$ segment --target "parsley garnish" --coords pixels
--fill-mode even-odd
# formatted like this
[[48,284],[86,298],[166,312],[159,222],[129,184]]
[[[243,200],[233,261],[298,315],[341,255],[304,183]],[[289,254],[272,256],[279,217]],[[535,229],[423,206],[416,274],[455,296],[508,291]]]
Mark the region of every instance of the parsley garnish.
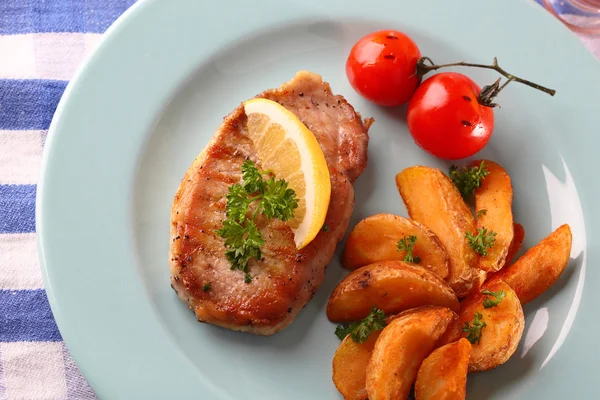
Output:
[[208,283],[203,284],[202,289],[203,292],[207,292],[211,290],[212,288],[211,282],[206,282]]
[[506,295],[506,294],[503,290],[497,291],[499,292],[493,292],[488,290],[484,290],[483,289],[482,294],[490,296],[492,296],[496,299],[489,298],[491,297],[486,297],[483,302],[484,309],[485,308],[490,308],[498,306],[502,301],[502,300]]
[[329,226],[326,224],[325,223],[322,227],[322,231],[327,232],[329,231]]
[[476,218],[479,219],[487,214],[487,210],[486,209],[483,209],[479,210],[476,214]]
[[367,340],[371,333],[381,330],[386,326],[386,320],[385,313],[381,310],[374,306],[369,315],[361,321],[343,325],[338,325],[335,331],[336,336],[342,341],[347,335],[350,335],[351,339],[357,343],[362,343]]
[[476,189],[480,187],[482,180],[490,173],[485,167],[483,160],[480,165],[481,166],[463,167],[451,166],[449,172],[450,178],[460,192],[463,198],[467,198]]
[[417,240],[417,236],[412,235],[408,237],[405,236],[397,242],[397,251],[406,251],[406,255],[404,259],[405,262],[416,263],[420,263],[421,259],[417,256],[413,256],[413,248]]
[[474,344],[479,343],[481,337],[482,331],[487,325],[482,319],[482,314],[477,312],[474,314],[474,318],[470,325],[469,321],[465,321],[462,331],[469,334],[465,337],[470,343]]
[[484,256],[488,256],[488,250],[494,246],[495,241],[495,237],[497,233],[493,231],[488,232],[487,228],[483,227],[477,229],[477,233],[478,234],[474,235],[469,232],[466,232],[466,238],[469,244],[479,255]]
[[[261,213],[269,219],[275,218],[284,221],[291,219],[298,204],[298,199],[294,190],[288,188],[288,183],[283,179],[276,180],[272,177],[266,180],[262,177],[271,171],[260,171],[252,161],[248,160],[242,164],[242,184],[234,184],[230,186],[226,198],[226,213],[227,219],[223,221],[223,227],[215,232],[225,240],[226,256],[231,265],[231,270],[240,270],[245,273],[244,278],[245,283],[249,283],[253,280],[248,270],[248,261],[253,258],[262,260],[262,254],[260,249],[264,244],[264,240],[254,221],[257,215]],[[250,206],[253,202],[259,202],[251,217],[247,216]]]

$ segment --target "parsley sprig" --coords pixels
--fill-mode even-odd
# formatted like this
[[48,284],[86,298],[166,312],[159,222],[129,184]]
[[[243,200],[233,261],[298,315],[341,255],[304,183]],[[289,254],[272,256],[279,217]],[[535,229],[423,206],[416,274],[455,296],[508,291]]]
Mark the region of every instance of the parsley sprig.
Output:
[[488,229],[484,227],[477,229],[476,235],[474,235],[470,232],[466,232],[465,236],[469,244],[479,255],[484,256],[488,256],[488,250],[494,246],[495,242],[495,237],[497,233],[493,231],[488,231]]
[[[283,179],[270,178],[266,180],[262,177],[271,171],[260,171],[252,161],[248,160],[242,164],[242,183],[230,185],[226,198],[226,213],[227,219],[223,221],[223,227],[215,232],[225,240],[226,256],[231,265],[231,270],[240,270],[244,272],[244,282],[249,283],[253,280],[248,270],[248,263],[250,259],[262,260],[261,248],[264,244],[264,239],[254,220],[260,212],[269,219],[277,219],[286,221],[292,218],[298,205],[298,199],[294,190],[288,188],[288,183]],[[250,218],[247,217],[252,203],[257,203],[256,207]]]
[[[505,291],[501,290],[497,292],[493,292],[489,290],[484,290],[480,293],[486,295],[485,300],[484,298],[483,305],[485,309],[490,308],[498,306],[506,295]],[[491,298],[486,296],[490,296],[494,297],[494,299]]]
[[350,335],[351,339],[357,343],[362,343],[367,340],[371,333],[381,330],[386,326],[386,320],[385,313],[375,306],[371,311],[370,314],[361,321],[352,323],[350,324],[338,325],[335,331],[335,335],[342,341],[347,335]]
[[466,198],[472,194],[474,190],[480,187],[482,180],[490,173],[486,168],[484,161],[483,160],[479,166],[467,167],[459,167],[452,165],[449,172],[450,178],[456,186],[464,198]]
[[406,255],[404,259],[405,262],[416,263],[420,263],[421,260],[419,256],[413,256],[413,248],[417,240],[417,236],[413,235],[409,235],[407,239],[406,235],[397,242],[397,251],[406,251]]
[[466,320],[462,329],[463,332],[467,333],[466,339],[473,344],[479,343],[481,338],[482,331],[487,325],[482,319],[483,315],[477,312],[474,314],[474,318],[471,323]]

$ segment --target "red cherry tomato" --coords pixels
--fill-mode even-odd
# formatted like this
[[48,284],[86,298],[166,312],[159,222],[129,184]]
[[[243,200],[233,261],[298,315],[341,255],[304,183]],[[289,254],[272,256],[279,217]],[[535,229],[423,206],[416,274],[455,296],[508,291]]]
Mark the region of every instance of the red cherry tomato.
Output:
[[353,46],[346,63],[346,71],[348,79],[355,90],[364,97],[373,102],[385,106],[395,106],[407,103],[421,80],[416,75],[416,65],[421,56],[419,48],[409,37],[401,32],[390,30],[382,30],[370,34],[362,38]]
[[481,89],[473,80],[462,74],[450,72],[435,74],[424,81],[416,90],[408,106],[407,122],[410,133],[417,144],[426,151],[435,156],[443,159],[452,160],[468,157],[480,151],[488,142],[492,133],[494,125],[493,108],[480,105],[478,99]]

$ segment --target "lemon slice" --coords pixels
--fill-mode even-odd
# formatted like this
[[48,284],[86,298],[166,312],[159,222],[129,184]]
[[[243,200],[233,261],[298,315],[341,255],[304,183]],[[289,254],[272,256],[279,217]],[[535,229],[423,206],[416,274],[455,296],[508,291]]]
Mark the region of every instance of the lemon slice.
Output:
[[276,102],[261,98],[255,98],[244,103],[245,112],[248,118],[248,131],[264,170],[272,170],[276,177],[285,179],[288,183],[290,188],[294,190],[299,199],[298,207],[295,211],[294,218],[289,221],[289,225],[294,230],[296,247],[300,249],[304,247],[314,239],[323,226],[329,205],[331,190],[330,176],[325,158],[320,146],[313,133],[291,112]]

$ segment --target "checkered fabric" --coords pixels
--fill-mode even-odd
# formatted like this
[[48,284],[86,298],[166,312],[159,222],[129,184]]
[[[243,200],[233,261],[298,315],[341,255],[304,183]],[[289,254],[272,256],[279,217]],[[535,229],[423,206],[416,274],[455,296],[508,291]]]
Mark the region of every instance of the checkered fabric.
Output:
[[68,82],[86,54],[92,51],[106,29],[132,4],[135,0],[0,0],[0,400],[67,399],[95,399],[96,397],[70,356],[53,318],[43,286],[36,249],[35,218],[36,185],[46,133],[58,102]]

